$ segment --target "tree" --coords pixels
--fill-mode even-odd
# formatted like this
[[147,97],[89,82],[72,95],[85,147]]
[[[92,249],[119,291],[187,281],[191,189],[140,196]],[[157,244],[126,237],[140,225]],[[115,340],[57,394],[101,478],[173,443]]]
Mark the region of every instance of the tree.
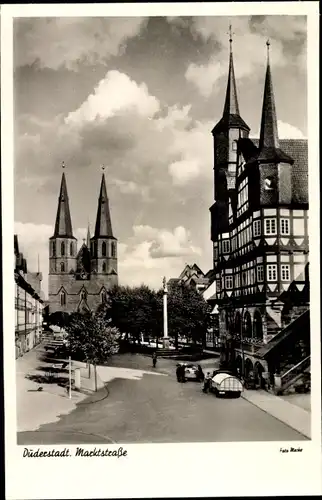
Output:
[[108,303],[100,309],[104,311],[105,317],[111,321],[111,324],[118,328],[120,332],[124,333],[126,338],[130,335],[140,342],[141,336],[150,337],[158,335],[162,329],[162,313],[161,304],[155,291],[151,290],[148,286],[143,285],[135,288],[118,286],[110,290]]
[[181,284],[177,284],[172,286],[168,294],[168,317],[169,335],[175,339],[176,347],[178,348],[178,336],[184,336],[196,343],[199,341],[204,342],[205,337],[208,325],[209,317],[210,307],[200,294],[193,288]]
[[70,317],[69,313],[61,311],[57,311],[50,314],[49,313],[48,320],[48,324],[51,325],[55,325],[64,328],[68,325]]
[[96,365],[101,364],[106,362],[110,356],[118,351],[118,343],[120,336],[119,330],[108,323],[101,311],[94,314],[82,314],[75,313],[71,316],[70,321],[67,327],[68,341],[69,348],[71,353],[87,361],[86,362],[94,365],[95,373],[95,390],[97,390]]

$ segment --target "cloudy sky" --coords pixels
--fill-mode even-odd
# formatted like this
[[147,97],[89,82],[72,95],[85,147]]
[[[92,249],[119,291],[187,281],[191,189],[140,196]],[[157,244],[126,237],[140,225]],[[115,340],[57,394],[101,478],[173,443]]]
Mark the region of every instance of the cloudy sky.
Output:
[[305,137],[307,133],[306,70],[306,18],[297,16],[242,17],[150,18],[35,18],[15,19],[14,26],[15,157],[15,231],[18,235],[21,248],[28,260],[29,270],[36,270],[38,252],[44,279],[44,290],[47,294],[48,254],[48,239],[53,233],[61,175],[61,162],[65,163],[74,234],[81,239],[85,235],[88,220],[92,229],[95,219],[102,164],[106,165],[106,177],[114,232],[119,241],[119,277],[122,284],[139,284],[143,282],[159,288],[163,275],[176,278],[186,263],[196,262],[206,273],[211,267],[211,250],[209,208],[213,202],[212,160],[212,128],[222,115],[228,63],[228,25],[232,22],[234,35],[234,59],[241,115],[251,128],[253,137],[258,135],[265,71],[267,37],[271,42],[271,58],[280,138]]

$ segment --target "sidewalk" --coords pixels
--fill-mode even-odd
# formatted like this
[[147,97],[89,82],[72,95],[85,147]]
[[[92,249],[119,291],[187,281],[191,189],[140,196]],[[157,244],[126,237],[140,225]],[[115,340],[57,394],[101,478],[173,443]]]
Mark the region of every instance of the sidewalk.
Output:
[[[40,345],[30,351],[20,358],[16,359],[16,379],[17,423],[17,432],[37,430],[41,425],[53,422],[58,421],[61,415],[67,414],[76,408],[77,403],[83,400],[86,396],[83,394],[72,391],[72,397],[70,398],[65,388],[60,386],[55,383],[49,384],[42,384],[36,381],[26,378],[27,375],[44,375],[43,371],[37,368],[46,364],[39,359],[43,352],[43,347]],[[44,389],[39,392],[37,390],[40,386]]]
[[254,391],[250,390],[243,390],[242,397],[246,400],[277,419],[296,430],[305,436],[311,439],[311,412],[297,405],[291,403],[282,398],[262,390],[258,390]]

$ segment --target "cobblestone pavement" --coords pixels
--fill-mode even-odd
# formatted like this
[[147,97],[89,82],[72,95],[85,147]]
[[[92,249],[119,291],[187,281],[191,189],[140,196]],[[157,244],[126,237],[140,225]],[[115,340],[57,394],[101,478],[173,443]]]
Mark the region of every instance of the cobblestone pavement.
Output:
[[[236,399],[217,399],[213,394],[203,394],[200,384],[193,382],[178,384],[175,375],[175,361],[159,358],[156,370],[152,368],[151,358],[139,355],[128,354],[114,357],[109,366],[145,371],[140,378],[115,378],[108,383],[109,397],[93,403],[82,401],[71,413],[62,416],[58,422],[41,426],[38,431],[18,433],[18,444],[32,444],[133,443],[206,442],[303,440],[305,437],[242,398]],[[210,371],[216,367],[216,360],[207,360],[202,363],[205,369]],[[166,374],[168,376],[154,376],[153,372]]]

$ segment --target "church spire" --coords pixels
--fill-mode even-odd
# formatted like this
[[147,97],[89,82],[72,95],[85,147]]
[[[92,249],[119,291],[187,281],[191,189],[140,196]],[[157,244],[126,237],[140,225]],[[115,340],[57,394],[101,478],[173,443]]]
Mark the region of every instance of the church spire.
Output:
[[[66,180],[64,171],[63,171],[62,176],[60,191],[58,202],[58,206],[54,233],[54,237],[64,237],[73,238],[72,224],[71,219],[69,205],[69,201],[68,197]],[[62,167],[64,169],[65,166],[63,162]]]
[[270,43],[268,39],[266,43],[267,49],[267,64],[264,89],[261,123],[259,146],[259,153],[258,160],[262,162],[276,161],[289,163],[293,163],[293,159],[281,150],[279,142],[276,110],[270,63]]
[[259,146],[260,152],[265,148],[279,149],[279,144],[275,100],[271,73],[269,52],[270,44],[269,39],[266,43],[267,47],[267,65],[265,81],[263,101]]
[[227,85],[225,102],[224,106],[223,117],[229,118],[229,115],[239,115],[239,110],[237,93],[237,89],[234,70],[233,56],[232,45],[232,35],[231,24],[229,27],[229,40],[230,48],[229,63],[228,80]]
[[111,221],[109,206],[109,202],[107,194],[104,171],[103,171],[99,196],[98,205],[97,215],[95,229],[94,238],[106,237],[113,237]]

